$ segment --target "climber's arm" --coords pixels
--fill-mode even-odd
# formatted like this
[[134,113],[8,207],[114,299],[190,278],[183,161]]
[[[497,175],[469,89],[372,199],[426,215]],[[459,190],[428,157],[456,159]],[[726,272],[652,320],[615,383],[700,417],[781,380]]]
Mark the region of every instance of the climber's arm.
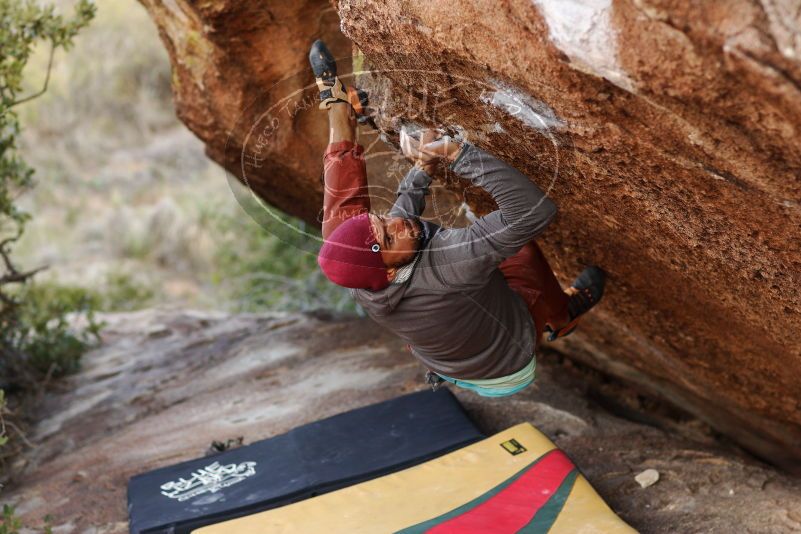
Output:
[[366,212],[370,211],[370,204],[365,163],[360,145],[354,145],[344,141],[330,144],[326,150],[324,157],[324,188],[322,234],[325,239],[344,221],[351,217]]
[[425,198],[432,180],[433,171],[438,160],[453,161],[458,155],[461,145],[457,142],[447,137],[437,139],[436,130],[426,129],[421,131],[419,140],[412,137],[402,129],[399,141],[404,155],[416,161],[399,185],[397,192],[397,198],[390,212],[390,216],[408,218],[421,216],[425,208]]
[[397,192],[397,197],[395,202],[389,213],[390,217],[398,217],[411,218],[421,216],[425,208],[425,195],[428,194],[428,188],[431,184],[432,178],[421,166],[415,165],[409,170],[404,178],[399,185]]
[[499,206],[497,210],[480,218],[466,228],[444,230],[436,235],[431,247],[436,256],[433,263],[439,269],[444,280],[448,280],[455,284],[469,284],[482,282],[500,262],[516,253],[524,245],[542,232],[556,215],[557,207],[536,184],[517,170],[490,154],[472,145],[466,145],[451,167],[457,174],[488,191]]

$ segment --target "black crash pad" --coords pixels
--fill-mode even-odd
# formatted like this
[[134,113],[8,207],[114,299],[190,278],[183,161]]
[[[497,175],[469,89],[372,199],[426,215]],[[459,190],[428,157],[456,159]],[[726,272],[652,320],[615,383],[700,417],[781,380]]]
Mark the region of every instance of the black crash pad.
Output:
[[187,533],[196,528],[278,507],[407,468],[484,438],[448,390],[440,389],[436,392],[422,391],[354,410],[296,428],[284,434],[209,456],[158,469],[132,477],[128,485],[128,511],[131,534],[170,533]]

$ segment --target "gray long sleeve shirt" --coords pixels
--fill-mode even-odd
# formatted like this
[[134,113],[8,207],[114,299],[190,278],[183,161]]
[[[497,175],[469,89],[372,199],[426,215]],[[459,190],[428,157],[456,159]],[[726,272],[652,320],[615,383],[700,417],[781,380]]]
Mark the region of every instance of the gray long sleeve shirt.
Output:
[[[535,341],[534,325],[523,299],[509,287],[498,267],[503,260],[513,255],[526,243],[542,232],[556,214],[556,207],[534,183],[516,169],[473,145],[466,144],[451,167],[456,173],[488,191],[499,208],[465,228],[447,229],[421,220],[427,238],[411,277],[403,284],[395,284],[377,292],[361,289],[351,290],[354,297],[375,321],[393,331],[410,345],[413,353],[428,369],[450,377],[466,379],[496,378],[514,373],[527,365],[533,356]],[[416,166],[409,171],[399,186],[397,200],[390,212],[391,216],[418,217],[422,214],[431,177]]]

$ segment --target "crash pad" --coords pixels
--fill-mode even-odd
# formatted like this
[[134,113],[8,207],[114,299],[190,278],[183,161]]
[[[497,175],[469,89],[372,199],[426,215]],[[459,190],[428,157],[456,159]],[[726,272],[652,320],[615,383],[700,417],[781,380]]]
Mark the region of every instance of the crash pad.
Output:
[[409,467],[484,438],[449,391],[441,389],[435,392],[422,391],[354,410],[296,428],[287,433],[214,455],[169,466],[132,477],[128,485],[128,506],[131,534],[161,533],[182,534],[202,526],[291,503]]
[[266,533],[299,534],[318,533],[475,534],[547,533],[554,534],[589,532],[610,534],[635,532],[613,512],[587,482],[570,459],[545,436],[528,423],[523,423],[476,443],[412,468],[288,506],[198,529],[194,534],[261,534]]

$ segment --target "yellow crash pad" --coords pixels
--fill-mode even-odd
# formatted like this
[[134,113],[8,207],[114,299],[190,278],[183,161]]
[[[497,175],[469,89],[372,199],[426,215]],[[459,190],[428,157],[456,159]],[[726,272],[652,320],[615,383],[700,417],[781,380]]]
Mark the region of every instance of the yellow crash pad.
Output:
[[192,532],[199,534],[309,534],[313,533],[478,534],[520,534],[631,533],[636,532],[615,515],[579,472],[569,458],[545,436],[528,423],[522,423],[481,441],[415,467],[294,504],[201,528]]

